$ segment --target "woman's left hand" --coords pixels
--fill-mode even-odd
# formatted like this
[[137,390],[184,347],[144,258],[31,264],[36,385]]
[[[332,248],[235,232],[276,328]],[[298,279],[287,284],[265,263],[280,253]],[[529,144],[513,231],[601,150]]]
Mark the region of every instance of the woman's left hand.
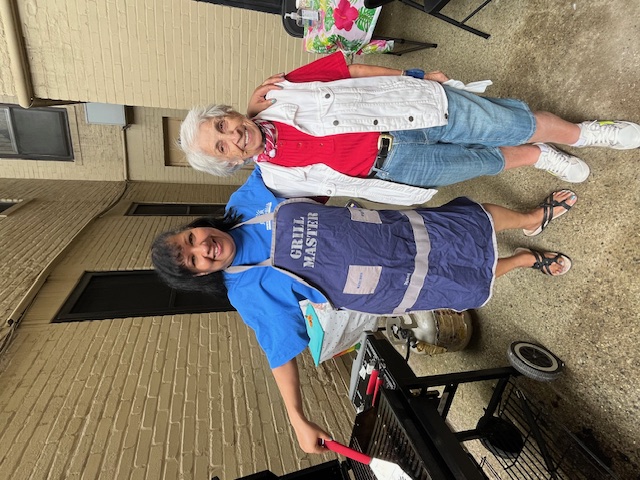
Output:
[[424,79],[427,80],[435,81],[439,83],[443,83],[449,80],[449,78],[447,75],[440,71],[434,71],[427,73],[424,75]]
[[280,73],[267,78],[260,86],[255,89],[249,100],[249,103],[247,109],[247,116],[251,118],[263,111],[273,104],[275,100],[267,100],[266,96],[269,91],[280,89],[282,88],[277,83],[284,80],[284,73]]

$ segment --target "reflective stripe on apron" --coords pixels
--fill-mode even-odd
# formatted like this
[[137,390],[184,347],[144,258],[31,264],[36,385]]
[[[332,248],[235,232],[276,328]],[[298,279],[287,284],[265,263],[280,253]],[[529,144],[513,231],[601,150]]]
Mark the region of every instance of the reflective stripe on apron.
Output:
[[259,264],[227,267],[226,272],[236,273],[260,266],[271,266],[305,284],[316,288],[327,297],[334,307],[378,314],[397,314],[412,310],[423,289],[427,275],[430,244],[423,217],[417,211],[383,211],[327,206],[305,199],[292,199],[279,204],[273,213],[258,216],[237,226],[273,220],[270,258]]

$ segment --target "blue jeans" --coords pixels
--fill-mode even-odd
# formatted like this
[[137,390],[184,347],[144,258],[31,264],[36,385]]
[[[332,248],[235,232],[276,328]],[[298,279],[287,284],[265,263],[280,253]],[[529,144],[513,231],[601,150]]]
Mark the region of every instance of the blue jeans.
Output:
[[447,125],[416,130],[408,130],[389,132],[394,136],[393,147],[381,168],[374,175],[381,179],[424,187],[434,187],[452,184],[480,176],[498,174],[504,169],[505,161],[499,147],[525,144],[535,132],[536,125],[535,118],[527,105],[520,100],[488,98],[444,86],[449,104]]

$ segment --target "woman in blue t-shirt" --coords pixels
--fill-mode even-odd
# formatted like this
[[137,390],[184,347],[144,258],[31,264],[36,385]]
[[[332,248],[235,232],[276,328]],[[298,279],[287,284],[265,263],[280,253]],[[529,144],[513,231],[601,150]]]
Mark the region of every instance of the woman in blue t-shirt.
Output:
[[322,452],[316,444],[317,438],[330,438],[325,432],[306,418],[303,411],[296,359],[309,342],[299,301],[306,298],[315,303],[329,301],[336,307],[378,314],[400,314],[408,311],[447,308],[461,310],[481,307],[490,299],[494,278],[517,268],[533,267],[550,276],[563,275],[571,268],[571,260],[561,253],[519,249],[511,256],[498,259],[495,232],[521,227],[528,236],[537,235],[554,219],[569,210],[577,199],[573,192],[565,190],[554,193],[537,209],[522,214],[494,204],[480,205],[466,198],[456,199],[440,207],[401,211],[381,211],[332,207],[301,201],[286,202],[268,191],[257,169],[245,184],[230,198],[225,217],[199,219],[182,228],[161,234],[152,246],[152,260],[161,277],[175,289],[198,290],[227,297],[253,331],[266,354],[301,446],[307,452]]

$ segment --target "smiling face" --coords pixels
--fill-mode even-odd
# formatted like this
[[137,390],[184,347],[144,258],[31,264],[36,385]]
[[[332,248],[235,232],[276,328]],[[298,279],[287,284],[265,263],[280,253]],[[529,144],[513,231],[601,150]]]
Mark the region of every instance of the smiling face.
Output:
[[197,148],[204,153],[213,157],[225,160],[232,165],[238,165],[265,150],[261,132],[255,123],[244,116],[239,114],[230,114],[223,117],[211,118],[200,125],[196,142]]
[[233,238],[227,233],[211,227],[199,227],[185,230],[167,240],[178,247],[180,253],[177,261],[198,276],[223,270],[231,265],[236,252],[236,247]]

